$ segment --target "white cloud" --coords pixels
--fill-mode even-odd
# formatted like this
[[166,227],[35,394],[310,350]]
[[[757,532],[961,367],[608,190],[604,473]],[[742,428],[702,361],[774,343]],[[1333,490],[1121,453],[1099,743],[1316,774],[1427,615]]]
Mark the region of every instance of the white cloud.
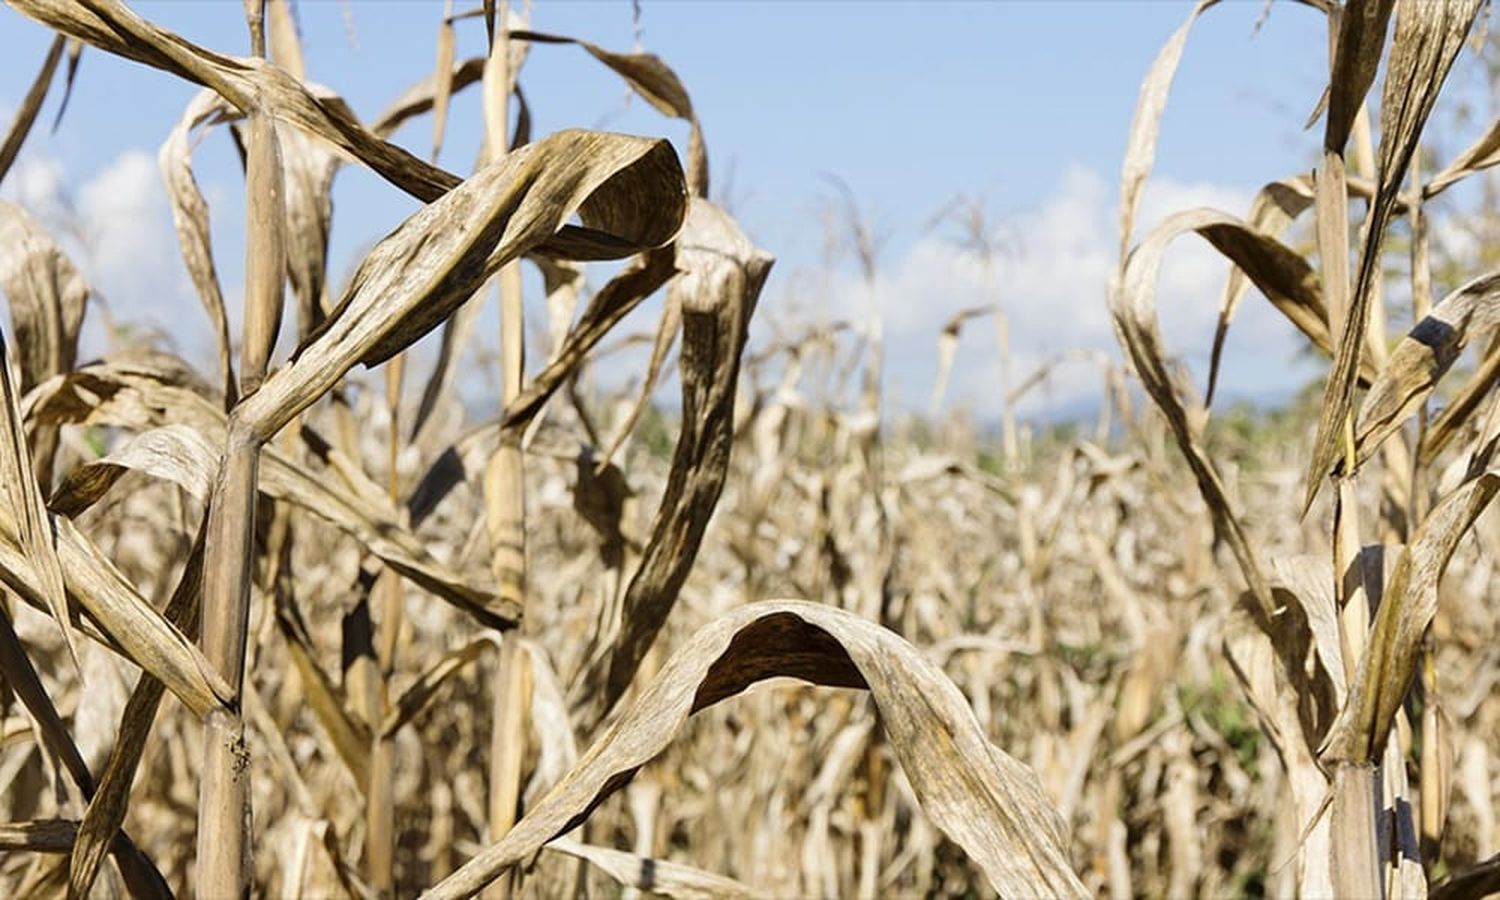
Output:
[[188,347],[194,342],[180,331],[191,297],[185,294],[187,282],[177,249],[168,203],[154,157],[140,150],[125,151],[79,189],[78,212],[87,243],[87,265],[92,281],[108,300],[115,318],[124,322],[163,326]]
[[[892,401],[913,409],[924,405],[935,375],[937,337],[951,315],[966,308],[998,301],[1009,316],[1014,379],[1019,380],[1056,354],[1077,350],[1102,352],[1120,358],[1104,293],[1118,253],[1118,211],[1111,183],[1094,171],[1076,165],[1067,170],[1056,190],[1039,207],[1007,221],[1008,251],[997,263],[993,289],[986,286],[985,272],[976,255],[947,237],[927,236],[885,266],[873,289],[874,301],[884,318],[888,395]],[[1228,263],[1201,239],[1185,235],[1167,253],[1160,276],[1158,301],[1164,337],[1170,350],[1193,367],[1196,384],[1203,382]],[[1290,390],[1309,375],[1308,368],[1289,365],[1298,346],[1291,328],[1268,303],[1252,295],[1242,305],[1230,333],[1223,377],[1225,394]],[[994,325],[986,318],[966,323],[949,389],[949,402],[965,405],[983,417],[999,411],[1000,370]],[[1243,215],[1252,195],[1236,188],[1158,178],[1148,184],[1138,221],[1136,241],[1169,214],[1199,205]],[[1026,411],[1043,414],[1084,404],[1101,393],[1099,367],[1076,362],[1063,365],[1027,400]],[[828,318],[865,319],[870,293],[853,276],[828,275]]]

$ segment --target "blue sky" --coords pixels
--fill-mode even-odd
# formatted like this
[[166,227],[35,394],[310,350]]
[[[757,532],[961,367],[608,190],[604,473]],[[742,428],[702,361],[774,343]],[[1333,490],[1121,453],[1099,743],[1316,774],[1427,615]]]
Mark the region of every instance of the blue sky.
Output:
[[[826,257],[822,212],[834,195],[821,173],[842,177],[886,240],[877,297],[886,319],[892,389],[902,403],[920,404],[931,385],[935,338],[946,313],[985,298],[952,229],[927,227],[934,214],[959,192],[984,200],[993,219],[1019,240],[1001,275],[1002,299],[1012,314],[1019,367],[1076,346],[1112,351],[1101,281],[1113,264],[1115,181],[1140,79],[1158,50],[1191,8],[1187,2],[734,2],[723,0],[641,0],[640,42],[675,68],[690,91],[706,132],[716,187],[756,241],[779,257],[756,327],[762,337],[793,322],[863,314],[850,261]],[[66,183],[81,217],[98,219],[90,274],[124,318],[145,317],[182,336],[183,351],[201,360],[207,327],[181,324],[201,312],[178,262],[154,155],[196,88],[136,64],[86,52],[68,114],[55,135],[39,126],[1,192],[38,206]],[[1146,219],[1205,201],[1241,214],[1259,184],[1311,167],[1319,135],[1300,128],[1324,84],[1326,40],[1323,16],[1290,1],[1277,3],[1258,32],[1262,0],[1230,0],[1202,17],[1190,39],[1166,115]],[[302,0],[296,4],[311,78],[341,92],[361,116],[373,117],[396,93],[431,71],[440,2]],[[571,125],[664,135],[685,146],[685,125],[659,117],[577,47],[537,46],[522,72],[538,135]],[[361,252],[413,210],[415,203],[373,176],[348,166],[336,183],[332,270],[339,279]],[[216,132],[195,155],[196,170],[215,215],[216,256],[230,302],[238,297],[242,178],[227,137]],[[1163,275],[1163,304],[1183,307],[1182,327],[1169,330],[1191,363],[1201,360],[1223,271],[1211,256],[1186,248]],[[140,0],[138,13],[216,51],[243,53],[247,43],[239,0]],[[1238,341],[1252,365],[1232,364],[1226,384],[1231,394],[1272,381],[1288,390],[1312,373],[1306,366],[1265,367],[1266,357],[1290,360],[1296,345],[1289,330],[1257,308],[1247,310]],[[537,1],[532,26],[628,50],[636,39],[629,0]],[[9,118],[46,50],[49,34],[8,7],[0,7],[0,110]],[[977,328],[960,350],[953,400],[983,410],[993,405],[995,362],[989,328]],[[441,164],[460,173],[471,169],[480,128],[476,91],[456,100]],[[1098,383],[1086,372],[1064,377],[1037,405],[1066,404]],[[431,120],[421,119],[395,137],[422,156],[430,149]],[[459,57],[483,50],[479,23],[460,22]],[[634,328],[650,328],[649,310],[641,310]]]

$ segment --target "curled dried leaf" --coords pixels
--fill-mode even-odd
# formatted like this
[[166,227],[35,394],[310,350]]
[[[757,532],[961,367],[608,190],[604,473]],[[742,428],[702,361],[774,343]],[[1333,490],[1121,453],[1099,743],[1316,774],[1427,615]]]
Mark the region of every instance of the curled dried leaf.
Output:
[[[663,141],[581,131],[565,131],[520,149],[483,168],[461,186],[415,214],[371,251],[361,264],[338,306],[285,367],[280,368],[235,413],[258,436],[271,436],[335,384],[355,363],[380,364],[439,324],[505,264],[534,249],[595,258],[629,254],[666,243],[675,236],[686,208],[681,171],[669,144]],[[576,212],[585,227],[566,232],[563,226]]]
[[1133,240],[1135,220],[1145,185],[1154,163],[1161,118],[1164,112],[1169,92],[1189,34],[1199,16],[1219,0],[1199,0],[1189,13],[1187,18],[1162,47],[1142,82],[1127,142],[1121,176],[1120,205],[1120,258],[1123,265]]
[[1382,442],[1403,425],[1427,399],[1473,337],[1487,332],[1500,322],[1500,270],[1476,278],[1452,293],[1441,302],[1401,340],[1365,397],[1356,420],[1356,465],[1362,465],[1376,452]]
[[695,197],[705,198],[708,194],[708,175],[707,154],[700,123],[694,111],[689,94],[676,73],[657,55],[649,53],[621,53],[610,51],[584,40],[539,32],[515,30],[510,33],[513,41],[577,45],[622,77],[636,93],[662,114],[687,121],[691,127],[687,172],[688,186]]
[[194,96],[177,125],[159,150],[158,163],[166,186],[182,257],[200,300],[208,314],[217,340],[221,383],[230,404],[237,397],[227,314],[212,251],[209,209],[192,172],[190,134],[195,128],[230,114],[231,107],[212,90],[203,90]]
[[623,601],[624,629],[607,656],[607,673],[593,710],[600,717],[620,699],[668,615],[693,564],[709,520],[724,484],[734,432],[734,410],[740,365],[749,321],[774,258],[754,246],[727,214],[707,201],[694,199],[677,246],[677,268],[683,271],[668,290],[676,296],[683,315],[682,384],[682,430],[675,448],[667,487],[652,525],[650,539]]
[[1348,700],[1327,737],[1320,755],[1326,760],[1349,764],[1368,763],[1379,759],[1416,670],[1423,637],[1437,610],[1438,584],[1456,547],[1500,488],[1500,470],[1490,469],[1474,476],[1440,500],[1417,529],[1410,543],[1402,550],[1388,582],[1372,628],[1368,646],[1360,660]]
[[1109,298],[1120,341],[1149,395],[1166,416],[1177,443],[1195,477],[1214,522],[1217,533],[1228,541],[1264,618],[1269,620],[1277,606],[1259,563],[1221,479],[1201,442],[1200,427],[1179,395],[1157,324],[1156,281],[1165,247],[1180,234],[1196,232],[1237,265],[1275,306],[1316,343],[1318,333],[1326,336],[1322,303],[1313,270],[1297,253],[1232,216],[1212,210],[1200,209],[1176,213],[1151,232],[1125,261],[1119,285]]
[[801,601],[772,601],[743,606],[707,626],[682,645],[639,699],[594,743],[571,772],[501,839],[423,895],[431,900],[468,897],[560,835],[580,825],[598,804],[665,748],[690,714],[732,697],[765,678],[786,676],[828,686],[869,689],[892,748],[927,816],[982,868],[994,889],[1004,896],[1085,896],[1084,887],[1068,866],[1064,825],[1031,769],[990,745],[962,694],[935,665],[895,633],[843,610]]

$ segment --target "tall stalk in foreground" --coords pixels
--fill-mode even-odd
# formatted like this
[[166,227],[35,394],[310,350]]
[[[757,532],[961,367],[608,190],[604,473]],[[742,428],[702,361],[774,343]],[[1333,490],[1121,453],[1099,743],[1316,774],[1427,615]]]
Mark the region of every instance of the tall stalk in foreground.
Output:
[[[197,840],[198,890],[205,897],[246,897],[250,882],[250,767],[240,709],[248,631],[259,458],[262,439],[240,425],[231,414],[220,470],[209,506],[205,558],[202,646],[205,658],[232,691],[228,710],[213,710],[204,723],[204,751]],[[250,110],[246,151],[246,285],[240,396],[252,395],[264,381],[281,317],[285,266],[282,168],[274,121],[268,108]],[[264,0],[244,0],[253,55],[265,59]]]

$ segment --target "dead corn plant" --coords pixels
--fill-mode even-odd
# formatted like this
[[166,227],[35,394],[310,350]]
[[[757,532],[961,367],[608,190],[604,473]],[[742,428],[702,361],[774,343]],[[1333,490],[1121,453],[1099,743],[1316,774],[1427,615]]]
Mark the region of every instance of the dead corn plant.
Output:
[[[1444,190],[1496,163],[1490,134],[1428,180],[1413,164],[1426,125],[1450,70],[1472,31],[1480,3],[1409,0],[1309,4],[1324,13],[1329,29],[1329,83],[1314,118],[1323,119],[1323,151],[1315,171],[1265,186],[1245,219],[1207,208],[1177,213],[1137,241],[1133,220],[1154,156],[1158,125],[1180,56],[1194,20],[1214,3],[1203,0],[1162,50],[1142,86],[1121,180],[1121,260],[1109,293],[1119,338],[1139,380],[1162,414],[1202,496],[1216,536],[1237,564],[1246,589],[1223,649],[1281,764],[1291,813],[1284,850],[1294,862],[1289,887],[1306,896],[1424,896],[1435,879],[1452,781],[1452,750],[1433,662],[1442,577],[1499,486],[1493,458],[1500,413],[1486,361],[1494,352],[1496,274],[1481,274],[1434,303],[1424,206]],[[1225,334],[1239,303],[1252,285],[1332,360],[1295,512],[1305,519],[1330,477],[1333,509],[1321,553],[1266,551],[1249,535],[1246,513],[1205,444],[1208,402],[1192,399],[1159,338],[1154,283],[1167,244],[1188,232],[1203,238],[1235,267],[1221,304],[1207,397],[1212,395]],[[1390,226],[1404,216],[1412,226],[1409,296],[1415,325],[1399,340],[1388,334],[1383,269]],[[1476,373],[1441,414],[1429,417],[1427,405],[1470,342],[1482,349]],[[1309,209],[1314,217],[1318,266],[1283,242],[1287,227]],[[1350,198],[1363,205],[1351,265]],[[1384,60],[1378,112],[1369,112],[1368,95]]]
[[[895,612],[863,581],[847,603],[768,601],[749,591],[656,659],[730,474],[750,317],[773,261],[709,200],[705,135],[682,82],[660,59],[530,30],[504,2],[442,15],[435,73],[366,124],[332,90],[310,82],[287,0],[245,0],[249,56],[225,56],[156,26],[115,0],[12,0],[16,10],[59,34],[4,144],[2,177],[37,116],[63,49],[89,46],[201,86],[159,155],[185,264],[215,331],[218,369],[208,378],[168,353],[139,349],[79,365],[76,341],[91,289],[58,245],[20,209],[3,206],[3,282],[18,343],[16,378],[5,368],[4,510],[0,573],[7,591],[54,624],[0,616],[9,810],[4,878],[19,894],[244,896],[250,893],[469,896],[488,886],[553,895],[579,879],[577,864],[547,865],[523,880],[520,863],[580,859],[628,887],[684,894],[758,892],[706,867],[654,861],[663,846],[649,820],[677,798],[653,779],[628,794],[639,820],[633,854],[578,837],[589,814],[661,753],[690,716],[774,676],[867,691],[886,741],[865,744],[870,718],[839,699],[864,748],[859,886],[877,892],[908,844],[881,840],[898,808],[938,829],[1003,893],[1081,894],[1064,825],[1031,769],[999,749],[941,668],[889,628]],[[666,140],[575,130],[532,139],[522,84],[526,48],[575,43],[661,113],[689,124],[686,169]],[[192,171],[195,134],[231,126],[245,170],[244,306],[237,367],[205,200]],[[346,163],[366,166],[423,205],[372,248],[340,290],[327,277],[332,180]],[[665,286],[668,298],[642,391],[622,401],[607,435],[577,387],[602,339],[650,294]],[[491,423],[463,435],[452,423],[456,364],[491,282],[500,285],[501,410]],[[486,146],[468,178],[451,173],[389,141],[403,122],[432,111],[436,160],[453,93],[480,84]],[[680,424],[667,465],[632,486],[614,460],[642,423],[661,370],[679,340]],[[527,498],[571,468],[573,504],[598,541],[581,565],[537,564],[546,523]],[[530,261],[544,272],[552,342],[544,365],[527,374],[519,267]],[[408,347],[442,325],[442,345],[409,428],[403,426]],[[489,51],[481,60],[454,60],[454,29],[467,21],[484,25]],[[583,262],[626,260],[584,303]],[[362,394],[352,369],[386,366],[384,405]],[[592,629],[581,635],[560,596],[591,594]],[[296,301],[296,350],[278,358],[288,286]],[[647,522],[624,512],[643,480],[660,501]],[[839,774],[806,801],[826,825]],[[354,426],[375,409],[387,422],[378,439]],[[471,666],[498,643],[498,658],[482,679]],[[465,484],[478,484],[482,504],[462,503]],[[864,488],[869,471],[837,489]]]

